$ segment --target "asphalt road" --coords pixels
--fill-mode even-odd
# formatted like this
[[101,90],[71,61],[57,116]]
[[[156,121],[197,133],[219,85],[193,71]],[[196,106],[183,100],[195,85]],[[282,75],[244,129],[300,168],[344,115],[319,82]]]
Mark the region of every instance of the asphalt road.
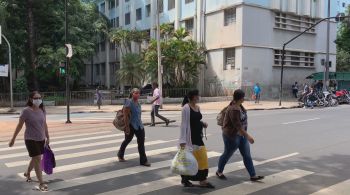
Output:
[[[260,183],[252,183],[248,181],[248,174],[242,165],[239,151],[234,155],[225,170],[228,181],[220,181],[214,175],[218,159],[223,149],[223,145],[220,128],[216,124],[216,116],[218,111],[204,111],[204,120],[209,123],[205,143],[209,151],[210,181],[216,186],[216,190],[210,190],[198,188],[184,188],[179,185],[179,177],[170,173],[169,169],[170,161],[177,151],[176,145],[179,134],[179,128],[180,112],[164,112],[165,116],[178,121],[168,126],[146,127],[146,151],[152,164],[151,168],[139,167],[136,140],[132,142],[126,152],[127,162],[123,163],[116,162],[116,153],[123,138],[121,133],[114,130],[110,121],[114,118],[109,114],[76,114],[72,115],[73,126],[59,126],[51,127],[52,133],[51,147],[56,154],[57,166],[53,175],[44,177],[49,182],[50,194],[135,194],[243,194],[270,195],[337,194],[350,195],[350,106],[341,106],[334,108],[307,110],[300,109],[265,111],[249,111],[249,132],[254,136],[256,143],[250,146],[257,173],[266,176],[266,180]],[[0,186],[1,194],[40,194],[35,189],[36,183],[26,183],[21,176],[26,168],[28,158],[24,147],[23,140],[18,140],[14,149],[8,149],[5,142],[0,142],[0,166],[1,174]],[[50,115],[47,120],[65,123],[65,115]],[[0,120],[17,120],[17,116],[0,116]],[[144,112],[143,121],[148,122],[151,118]]]

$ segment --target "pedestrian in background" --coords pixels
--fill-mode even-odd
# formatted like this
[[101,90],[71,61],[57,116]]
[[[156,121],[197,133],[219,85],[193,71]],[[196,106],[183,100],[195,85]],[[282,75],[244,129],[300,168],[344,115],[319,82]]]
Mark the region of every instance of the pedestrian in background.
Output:
[[102,93],[101,95],[100,91],[98,87],[96,90],[96,97],[97,103],[96,101],[99,111],[102,104]]
[[153,92],[153,100],[151,102],[152,106],[151,117],[151,125],[149,126],[155,126],[155,117],[157,117],[164,121],[166,125],[167,126],[168,126],[170,121],[166,118],[159,114],[159,111],[161,103],[161,96],[159,88],[158,83],[156,83],[156,82],[152,84]]
[[255,103],[258,104],[259,104],[261,95],[261,88],[259,84],[260,83],[256,83],[254,87],[253,87],[255,98]]
[[224,152],[221,156],[218,163],[218,169],[216,174],[219,179],[226,180],[226,176],[223,174],[224,168],[228,161],[238,148],[243,158],[244,164],[250,176],[250,181],[258,181],[264,179],[264,177],[256,175],[255,169],[253,163],[251,156],[250,149],[250,144],[253,144],[255,142],[252,136],[249,135],[247,131],[248,127],[248,118],[246,109],[244,108],[242,104],[244,101],[245,93],[240,89],[235,91],[233,96],[233,100],[228,107],[224,118],[222,130],[223,130]]
[[14,133],[13,137],[9,143],[9,147],[13,147],[17,136],[21,130],[24,123],[26,127],[24,135],[24,139],[27,150],[31,159],[29,163],[28,167],[24,175],[27,182],[31,182],[32,180],[30,175],[32,170],[34,169],[39,182],[39,190],[44,191],[48,191],[48,187],[43,181],[41,165],[40,165],[45,144],[49,145],[49,137],[48,128],[46,120],[46,114],[42,100],[42,98],[39,92],[32,92],[29,96],[27,103],[27,107],[23,110],[19,118],[19,122]]
[[297,95],[299,90],[298,82],[295,82],[292,86],[292,92],[294,97],[297,98],[299,97]]
[[199,181],[200,187],[207,188],[215,188],[212,184],[207,181],[208,173],[209,169],[207,153],[206,148],[203,141],[203,128],[207,128],[208,124],[202,121],[203,116],[202,115],[199,107],[197,104],[199,101],[199,90],[194,90],[189,92],[187,96],[184,99],[182,105],[183,106],[182,113],[181,130],[179,142],[181,148],[186,148],[192,152],[198,163],[198,173],[194,176],[181,176],[182,180],[181,183],[186,187],[193,187],[193,184],[189,181]]
[[131,142],[134,136],[135,134],[137,138],[138,150],[140,158],[140,165],[149,167],[151,165],[148,161],[146,156],[144,142],[145,144],[145,132],[143,124],[141,118],[141,112],[142,114],[141,106],[139,102],[140,93],[140,89],[134,88],[131,92],[129,97],[130,98],[125,101],[124,108],[123,108],[125,124],[127,124],[124,132],[125,134],[125,139],[122,143],[120,147],[120,149],[118,153],[118,158],[119,162],[125,162],[124,156],[127,145]]

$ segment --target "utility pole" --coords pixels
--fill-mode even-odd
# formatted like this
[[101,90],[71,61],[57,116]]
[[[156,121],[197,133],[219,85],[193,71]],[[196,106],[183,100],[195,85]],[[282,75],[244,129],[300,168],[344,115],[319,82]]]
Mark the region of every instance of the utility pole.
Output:
[[[68,124],[73,122],[70,121],[70,96],[69,79],[70,75],[69,68],[69,59],[70,58],[66,57],[66,97],[67,115],[67,119],[66,123]],[[68,25],[67,8],[67,1],[69,0],[65,0],[65,44],[67,44],[68,29]]]
[[157,30],[156,36],[157,40],[157,48],[158,66],[158,81],[160,97],[162,98],[163,96],[163,82],[162,78],[163,70],[161,62],[161,51],[160,34],[160,13],[159,0],[156,0],[157,6],[156,18]]
[[3,38],[7,44],[8,45],[9,59],[9,69],[10,85],[10,107],[12,111],[13,109],[13,86],[12,82],[13,84],[12,77],[12,62],[11,55],[12,57],[11,52],[11,46],[7,38],[2,34],[1,33],[1,25],[0,28],[0,45],[1,43],[1,37],[3,37]]
[[[327,37],[326,42],[327,40],[326,49],[326,55],[324,71],[323,86],[323,91],[327,91],[328,90],[329,80],[329,67],[330,45],[330,19],[328,19],[327,22]],[[330,12],[331,8],[330,4],[330,0],[328,0],[328,9],[327,18],[330,18]]]

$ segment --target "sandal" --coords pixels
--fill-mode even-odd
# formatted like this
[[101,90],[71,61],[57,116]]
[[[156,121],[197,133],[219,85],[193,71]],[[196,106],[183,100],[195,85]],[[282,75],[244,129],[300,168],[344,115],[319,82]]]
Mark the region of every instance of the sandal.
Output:
[[216,175],[219,179],[223,180],[227,180],[226,176],[225,175],[221,173],[221,175],[217,172],[216,171]]
[[125,162],[127,161],[123,158],[118,157],[118,161],[121,162]]
[[181,183],[182,183],[184,187],[194,187],[194,186],[190,181],[186,180],[182,180]]
[[24,173],[24,177],[26,177],[26,182],[30,183],[31,181],[32,183],[32,180],[29,174],[28,173]]
[[39,185],[39,190],[43,192],[47,192],[48,190],[48,186],[45,184],[43,183]]

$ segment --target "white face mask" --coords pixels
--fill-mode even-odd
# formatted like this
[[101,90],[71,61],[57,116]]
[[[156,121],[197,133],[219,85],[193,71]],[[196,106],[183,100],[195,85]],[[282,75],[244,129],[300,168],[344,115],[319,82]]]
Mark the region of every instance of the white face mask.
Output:
[[36,107],[38,107],[42,104],[42,100],[40,99],[35,99],[34,98],[33,103]]

